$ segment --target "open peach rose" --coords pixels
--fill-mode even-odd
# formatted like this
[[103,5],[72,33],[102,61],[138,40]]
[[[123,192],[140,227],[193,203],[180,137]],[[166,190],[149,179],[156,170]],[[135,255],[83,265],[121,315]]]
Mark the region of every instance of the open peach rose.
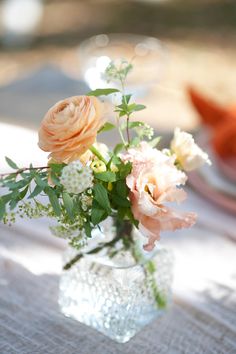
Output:
[[180,185],[184,184],[187,178],[184,172],[177,169],[174,164],[175,156],[169,157],[159,150],[151,148],[146,142],[142,142],[139,149],[131,149],[122,157],[123,161],[132,161],[132,169],[131,174],[127,176],[126,183],[130,190],[129,196],[132,206],[132,210],[134,217],[140,222],[139,227],[141,232],[148,237],[148,242],[144,247],[145,250],[152,251],[156,241],[160,239],[160,231],[173,230],[192,226],[194,224],[196,217],[194,213],[181,213],[172,210],[163,204],[169,202],[180,202],[185,199],[186,195]]
[[100,128],[104,124],[104,120],[102,119],[101,104],[97,98],[88,96],[73,96],[57,103],[47,112],[42,122],[39,132],[39,147],[45,151],[50,152],[49,158],[53,158],[55,161],[67,163],[76,160],[88,150],[96,140],[97,133]]

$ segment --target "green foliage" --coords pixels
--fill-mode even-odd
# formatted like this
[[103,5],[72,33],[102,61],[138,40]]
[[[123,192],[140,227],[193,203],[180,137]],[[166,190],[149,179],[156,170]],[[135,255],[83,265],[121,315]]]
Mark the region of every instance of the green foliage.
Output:
[[31,199],[36,197],[37,196],[43,191],[44,187],[39,187],[41,186],[36,185],[32,193],[30,193],[30,196],[29,194],[28,199]]
[[5,159],[7,163],[12,169],[16,169],[16,170],[20,168],[16,165],[17,164],[10,159],[11,158],[5,157]]
[[[128,122],[128,128],[133,129],[133,128],[142,127],[146,124],[145,123],[140,121],[134,121],[132,122]],[[127,128],[127,124],[125,121],[122,125],[121,123],[121,129],[124,130]]]
[[73,220],[74,214],[74,203],[72,198],[68,193],[64,192],[62,194],[62,198],[64,206],[70,218]]
[[87,96],[105,96],[115,93],[119,92],[119,90],[114,88],[106,88],[104,89],[98,89],[91,91],[88,93],[87,92]]
[[161,139],[161,137],[159,136],[157,137],[156,137],[151,141],[149,143],[150,146],[154,148],[158,145]]
[[117,127],[113,124],[109,122],[106,122],[103,126],[98,132],[98,133],[105,132],[109,131],[116,128]]
[[105,171],[107,172],[95,173],[94,174],[95,178],[98,180],[105,182],[112,182],[116,181],[117,178],[115,173],[111,171]]
[[52,188],[48,186],[44,188],[44,192],[48,195],[49,199],[49,200],[56,215],[56,216],[60,216],[61,214],[61,208],[56,191]]
[[0,196],[0,220],[2,220],[4,216],[6,211],[5,208],[5,204],[2,198]]
[[124,148],[126,146],[122,143],[120,143],[116,145],[113,151],[115,155],[119,154]]
[[102,208],[100,206],[96,201],[94,201],[91,214],[91,220],[93,225],[97,225],[98,224],[107,217],[107,212]]
[[121,81],[123,84],[126,79],[128,74],[129,74],[133,67],[131,63],[130,63],[126,60],[122,60],[118,63],[113,62],[115,61],[111,61],[107,68],[106,67],[105,76],[108,82],[116,80],[119,81]]
[[127,96],[123,96],[122,99],[122,103],[116,106],[115,111],[119,113],[119,117],[128,116],[135,112],[140,111],[146,108],[144,105],[140,104],[132,103],[130,104],[126,102],[125,97]]
[[61,174],[62,170],[62,169],[67,165],[63,163],[61,164],[49,163],[50,168],[52,172],[54,172],[57,176]]
[[118,174],[120,178],[121,179],[125,180],[126,178],[130,173],[132,169],[132,163],[130,162],[126,162],[128,163],[122,163],[119,165],[119,169]]
[[48,184],[47,181],[46,177],[44,180],[40,175],[41,174],[36,174],[34,177],[34,179],[38,187],[39,186],[40,188],[44,188],[43,189],[47,187]]
[[108,215],[111,214],[111,207],[110,202],[108,196],[108,192],[106,188],[101,184],[95,184],[93,190],[94,195],[94,199],[105,212],[107,212]]
[[121,82],[123,85],[128,75],[129,74],[133,67],[132,64],[125,60],[122,60],[118,63],[113,62],[115,61],[111,61],[105,71],[105,76],[108,82],[116,80]]

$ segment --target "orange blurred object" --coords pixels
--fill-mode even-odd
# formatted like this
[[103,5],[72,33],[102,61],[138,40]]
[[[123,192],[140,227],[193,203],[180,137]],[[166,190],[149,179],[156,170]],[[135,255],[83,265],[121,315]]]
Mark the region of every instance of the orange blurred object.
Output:
[[210,99],[196,90],[196,89],[190,86],[186,88],[192,103],[196,110],[198,112],[203,123],[209,126],[212,130],[212,142],[215,152],[221,157],[236,157],[236,105],[228,107],[224,107]]
[[215,150],[221,157],[232,156],[236,157],[236,119],[232,120],[226,124],[221,124],[218,129],[215,130],[212,140]]

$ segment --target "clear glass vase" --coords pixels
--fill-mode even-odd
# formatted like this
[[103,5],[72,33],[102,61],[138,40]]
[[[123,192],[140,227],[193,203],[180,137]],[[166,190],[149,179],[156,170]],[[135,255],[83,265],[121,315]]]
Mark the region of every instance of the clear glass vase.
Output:
[[[144,252],[140,245],[138,232],[135,231],[136,255],[129,249],[123,249],[123,243],[119,241],[113,249],[103,248],[100,252],[85,254],[92,250],[91,246],[84,251],[83,256],[68,269],[63,272],[60,282],[59,297],[59,303],[62,313],[98,330],[115,341],[122,343],[126,342],[151,321],[165,312],[171,300],[172,269],[173,259],[171,252],[159,246],[151,253]],[[114,237],[114,226],[109,226],[97,231],[95,237],[102,238],[108,241]],[[69,265],[71,260],[76,258],[77,251],[70,249],[65,253],[65,264]]]

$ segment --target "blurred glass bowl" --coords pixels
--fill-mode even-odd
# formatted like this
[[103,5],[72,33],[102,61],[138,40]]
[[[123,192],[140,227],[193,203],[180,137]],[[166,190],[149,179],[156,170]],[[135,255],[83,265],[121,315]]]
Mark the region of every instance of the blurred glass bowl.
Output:
[[135,66],[128,77],[126,86],[128,91],[131,91],[139,96],[144,96],[153,84],[157,84],[161,79],[168,56],[167,51],[163,44],[156,38],[138,35],[128,34],[101,34],[90,38],[80,44],[78,51],[81,72],[84,79],[91,89],[110,87],[112,86],[116,87],[118,85],[115,82],[107,84],[104,78],[104,72],[110,61],[120,59],[125,59]]

